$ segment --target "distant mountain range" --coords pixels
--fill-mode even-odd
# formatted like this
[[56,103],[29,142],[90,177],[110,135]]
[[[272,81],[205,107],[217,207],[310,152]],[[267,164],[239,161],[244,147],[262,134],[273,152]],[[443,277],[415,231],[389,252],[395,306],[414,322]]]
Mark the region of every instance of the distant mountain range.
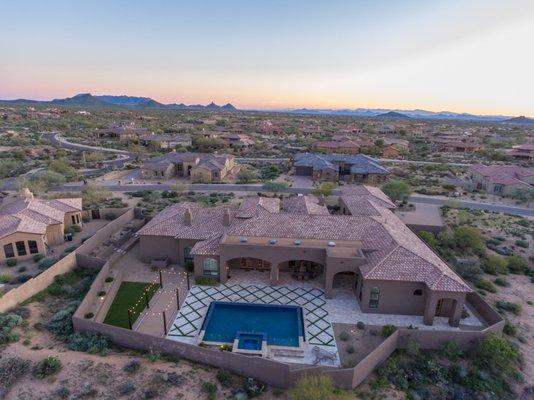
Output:
[[[280,112],[307,115],[319,115],[348,116],[383,119],[399,119],[406,120],[413,119],[473,121],[478,122],[498,122],[510,124],[530,125],[534,124],[534,119],[522,116],[518,117],[513,117],[501,115],[477,115],[465,113],[456,113],[447,111],[435,112],[417,109],[413,110],[369,109],[362,108],[352,109],[315,109],[301,108],[299,109],[271,110],[269,112]],[[164,104],[147,97],[118,95],[93,95],[89,93],[82,93],[69,98],[40,101],[27,99],[7,100],[0,100],[0,104],[21,105],[75,106],[80,107],[107,107],[130,108],[144,108],[178,110],[223,111],[238,111],[231,103],[220,106],[212,102],[207,105],[196,104],[188,105],[181,103]],[[254,110],[258,112],[267,110]]]
[[93,95],[89,93],[82,93],[69,98],[60,99],[56,99],[49,101],[39,101],[26,99],[8,100],[0,100],[0,104],[29,105],[71,106],[84,107],[114,107],[137,108],[156,108],[161,109],[190,110],[227,111],[238,111],[231,103],[220,106],[212,102],[206,106],[198,104],[194,105],[176,104],[166,104],[160,103],[150,98],[133,96]]

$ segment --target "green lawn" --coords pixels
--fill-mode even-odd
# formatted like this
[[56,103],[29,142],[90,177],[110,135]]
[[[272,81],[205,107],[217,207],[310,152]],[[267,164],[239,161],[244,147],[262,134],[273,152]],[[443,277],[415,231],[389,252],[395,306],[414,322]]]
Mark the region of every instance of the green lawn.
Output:
[[148,299],[150,300],[154,294],[159,288],[159,284],[152,284],[140,282],[122,282],[120,287],[112,303],[104,320],[104,323],[129,329],[128,314],[128,309],[132,309],[131,318],[132,325],[135,321],[141,312],[146,306],[145,302],[144,291],[148,289]]

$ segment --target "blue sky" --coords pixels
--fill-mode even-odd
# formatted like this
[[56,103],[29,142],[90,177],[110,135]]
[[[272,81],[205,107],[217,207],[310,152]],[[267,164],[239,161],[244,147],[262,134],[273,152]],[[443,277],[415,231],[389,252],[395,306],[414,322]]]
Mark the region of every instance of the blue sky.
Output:
[[206,103],[212,100],[221,103],[229,101],[243,108],[328,107],[384,107],[534,115],[534,102],[531,96],[534,90],[534,1],[455,0],[443,1],[267,1],[58,1],[0,0],[0,98],[29,97],[43,99],[69,96],[80,93],[145,95],[164,102]]

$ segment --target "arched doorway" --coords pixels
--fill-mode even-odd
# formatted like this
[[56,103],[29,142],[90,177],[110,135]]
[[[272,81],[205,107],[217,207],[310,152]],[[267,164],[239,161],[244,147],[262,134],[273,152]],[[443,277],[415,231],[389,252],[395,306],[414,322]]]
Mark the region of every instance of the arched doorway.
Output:
[[450,318],[454,313],[456,309],[457,305],[457,300],[450,298],[439,298],[436,304],[435,313],[434,315],[438,317],[448,317]]
[[270,284],[271,263],[265,260],[251,257],[238,257],[226,261],[227,278],[231,280],[234,283],[238,283],[241,281],[251,281],[267,285]]
[[323,282],[324,271],[324,267],[322,264],[309,260],[299,259],[301,260],[290,260],[279,263],[277,267],[279,279],[291,281],[316,281]]

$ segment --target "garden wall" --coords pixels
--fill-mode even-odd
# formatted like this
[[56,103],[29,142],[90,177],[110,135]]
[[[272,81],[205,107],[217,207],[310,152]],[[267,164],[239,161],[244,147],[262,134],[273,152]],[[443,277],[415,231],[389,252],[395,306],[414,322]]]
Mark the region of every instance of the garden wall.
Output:
[[117,231],[133,219],[134,211],[131,209],[121,209],[123,214],[102,228],[75,250],[59,260],[54,265],[18,287],[9,291],[0,298],[0,313],[4,313],[34,295],[43,290],[54,282],[55,276],[66,273],[74,269],[78,264],[78,253],[87,254],[91,252],[97,245],[111,234]]

